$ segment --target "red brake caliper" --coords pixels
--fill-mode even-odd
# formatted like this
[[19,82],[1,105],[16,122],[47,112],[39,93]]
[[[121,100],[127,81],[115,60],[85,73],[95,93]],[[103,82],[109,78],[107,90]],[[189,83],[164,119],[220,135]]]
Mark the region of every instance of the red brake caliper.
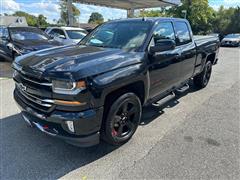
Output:
[[116,136],[117,134],[117,132],[113,127],[112,132],[112,136]]

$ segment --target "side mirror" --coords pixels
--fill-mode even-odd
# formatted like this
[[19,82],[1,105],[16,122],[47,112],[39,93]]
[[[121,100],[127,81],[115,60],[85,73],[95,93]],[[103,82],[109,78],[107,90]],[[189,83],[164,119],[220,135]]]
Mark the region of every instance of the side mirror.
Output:
[[160,39],[162,40],[158,40],[155,42],[155,46],[151,46],[150,49],[150,53],[153,54],[157,52],[161,52],[175,49],[176,44],[175,41],[168,39]]
[[9,41],[9,38],[5,36],[1,36],[3,37],[0,37],[1,40],[5,41]]
[[65,39],[67,38],[63,35],[60,35],[56,37],[63,39]]

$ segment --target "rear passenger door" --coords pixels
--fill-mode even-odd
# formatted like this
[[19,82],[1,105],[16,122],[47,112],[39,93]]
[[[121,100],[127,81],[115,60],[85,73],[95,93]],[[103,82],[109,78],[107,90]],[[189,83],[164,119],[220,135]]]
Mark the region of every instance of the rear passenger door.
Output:
[[176,21],[175,20],[174,25],[176,36],[176,46],[181,49],[181,57],[179,58],[180,64],[180,72],[179,77],[181,81],[182,82],[191,78],[194,72],[195,63],[196,59],[196,47],[194,42],[192,38],[192,34],[190,30],[190,26],[184,21]]

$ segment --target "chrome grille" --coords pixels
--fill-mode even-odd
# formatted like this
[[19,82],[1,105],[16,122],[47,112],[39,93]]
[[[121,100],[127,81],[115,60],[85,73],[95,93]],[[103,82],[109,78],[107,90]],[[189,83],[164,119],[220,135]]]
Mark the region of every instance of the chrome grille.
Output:
[[51,99],[47,99],[41,98],[27,92],[25,88],[26,88],[25,86],[20,83],[16,83],[18,93],[20,94],[22,98],[20,99],[24,99],[25,102],[27,102],[27,104],[38,110],[42,111],[47,112],[51,110],[54,104],[54,101]]
[[50,86],[51,88],[52,84],[52,83],[43,82],[39,82],[35,80],[32,80],[25,76],[24,77],[21,73],[20,77],[21,75],[21,79],[22,78],[26,81],[39,85],[46,86]]
[[31,82],[29,83],[42,86],[46,86],[51,87],[52,85],[52,83],[46,80],[42,80],[27,76],[22,73],[19,73],[19,72],[15,70],[14,75],[13,73],[13,78],[16,79],[18,77],[27,82]]

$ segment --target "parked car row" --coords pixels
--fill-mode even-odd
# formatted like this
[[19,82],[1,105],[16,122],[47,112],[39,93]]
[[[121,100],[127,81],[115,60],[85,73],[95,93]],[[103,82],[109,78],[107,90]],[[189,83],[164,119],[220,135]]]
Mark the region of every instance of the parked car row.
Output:
[[3,58],[9,61],[14,61],[15,57],[26,54],[31,52],[40,50],[53,47],[65,45],[71,45],[76,44],[84,37],[88,34],[88,31],[81,28],[67,27],[54,27],[46,28],[45,32],[39,28],[26,26],[22,27],[16,26],[17,27],[12,27],[0,26],[0,58]]
[[36,51],[61,45],[62,44],[53,39],[41,30],[39,28],[31,27],[1,27],[0,30],[0,56],[7,60],[12,61],[18,56],[26,54],[31,52]]

